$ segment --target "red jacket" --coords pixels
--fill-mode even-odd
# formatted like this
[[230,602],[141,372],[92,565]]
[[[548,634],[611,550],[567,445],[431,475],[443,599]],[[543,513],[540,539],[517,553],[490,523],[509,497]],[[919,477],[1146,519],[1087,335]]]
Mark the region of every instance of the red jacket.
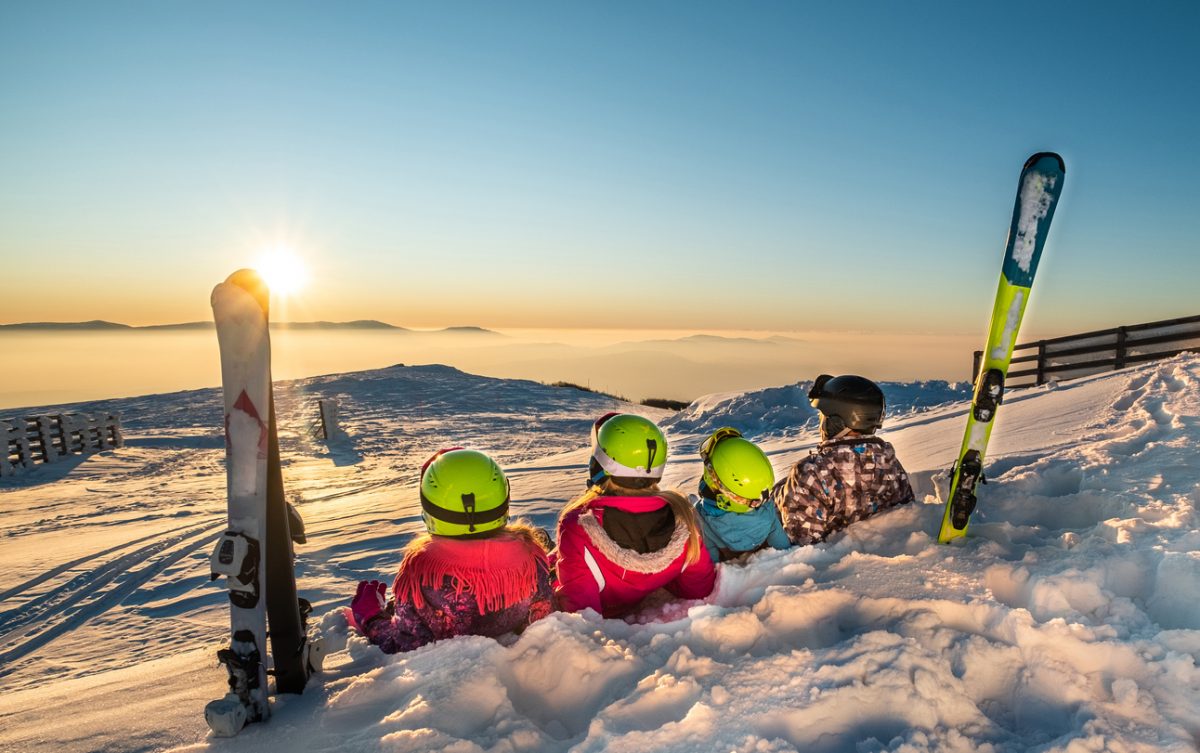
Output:
[[387,619],[378,619],[360,628],[370,641],[387,653],[408,651],[433,641],[467,634],[493,637],[519,631],[552,611],[553,601],[547,556],[544,550],[513,532],[502,530],[488,538],[465,540],[434,536],[420,549],[406,553],[393,587],[395,612]]
[[636,497],[600,496],[563,517],[558,523],[557,548],[553,556],[557,569],[554,585],[560,608],[565,611],[579,611],[589,606],[606,617],[618,616],[635,608],[645,596],[663,586],[681,598],[702,598],[711,594],[715,579],[714,565],[701,544],[700,559],[692,564],[686,564],[690,531],[683,521],[675,521],[673,530],[642,546],[654,548],[644,553],[617,542],[606,530],[604,523],[606,510],[622,511],[611,517],[621,517],[626,528],[640,520],[670,520],[668,501],[656,496]]

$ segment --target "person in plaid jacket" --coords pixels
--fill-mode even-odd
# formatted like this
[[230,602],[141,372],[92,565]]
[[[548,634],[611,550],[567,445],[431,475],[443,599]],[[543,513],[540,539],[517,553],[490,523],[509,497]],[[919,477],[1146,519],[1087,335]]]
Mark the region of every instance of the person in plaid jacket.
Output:
[[787,536],[795,546],[818,543],[855,522],[871,517],[877,513],[912,501],[914,497],[908,475],[899,461],[891,444],[873,435],[881,427],[886,401],[878,385],[868,379],[853,375],[838,376],[820,375],[809,394],[810,403],[819,410],[822,443],[809,456],[799,461],[771,491],[771,498],[779,509]]

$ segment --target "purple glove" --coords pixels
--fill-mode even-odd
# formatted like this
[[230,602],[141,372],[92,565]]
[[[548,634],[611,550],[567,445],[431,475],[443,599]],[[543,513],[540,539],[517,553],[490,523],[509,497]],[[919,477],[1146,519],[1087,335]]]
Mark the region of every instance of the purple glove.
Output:
[[370,621],[384,616],[387,605],[387,586],[384,582],[377,580],[361,581],[358,585],[356,593],[351,603],[351,610],[357,623],[365,629]]

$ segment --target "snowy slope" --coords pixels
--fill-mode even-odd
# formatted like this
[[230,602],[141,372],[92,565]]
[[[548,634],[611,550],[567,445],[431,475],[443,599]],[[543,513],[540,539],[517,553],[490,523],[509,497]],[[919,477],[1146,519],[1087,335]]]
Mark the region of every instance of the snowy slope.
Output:
[[[1185,358],[1012,395],[997,419],[987,485],[969,538],[954,547],[934,543],[942,506],[933,497],[862,524],[826,543],[721,566],[717,593],[702,602],[657,601],[630,622],[559,613],[502,642],[468,636],[388,657],[347,632],[334,606],[345,602],[357,578],[394,573],[402,543],[419,527],[413,484],[418,463],[436,447],[462,443],[496,453],[512,472],[515,508],[545,525],[581,486],[587,426],[613,402],[587,393],[471,376],[443,367],[400,368],[304,380],[281,386],[285,479],[309,525],[310,543],[300,549],[301,590],[314,599],[333,648],[324,675],[304,696],[279,698],[273,720],[227,741],[206,739],[200,708],[222,692],[223,679],[213,657],[225,622],[222,593],[207,581],[207,550],[220,527],[223,481],[215,390],[119,401],[131,431],[130,447],[63,469],[45,468],[0,488],[0,749],[16,751],[52,742],[56,750],[221,750],[556,751],[1195,750],[1200,736],[1200,531],[1195,510],[1200,500],[1200,357]],[[728,423],[761,438],[781,473],[813,445],[797,386],[705,398],[679,415],[645,410],[666,425],[675,448],[666,481],[690,489],[700,472],[692,449],[703,431]],[[891,385],[893,413],[885,430],[924,495],[960,445],[966,408],[955,385]],[[350,440],[332,450],[303,437],[316,396],[339,396]],[[939,394],[961,400],[938,408]]]
[[[666,421],[664,427],[677,434],[693,433],[703,435],[720,426],[735,426],[748,436],[752,435],[759,439],[770,437],[797,436],[817,428],[818,416],[806,398],[814,382],[810,380],[790,385],[743,392],[716,393],[699,398],[686,408]],[[969,402],[972,392],[971,384],[935,380],[915,382],[880,382],[885,395],[888,420],[893,421],[902,416],[952,402]]]

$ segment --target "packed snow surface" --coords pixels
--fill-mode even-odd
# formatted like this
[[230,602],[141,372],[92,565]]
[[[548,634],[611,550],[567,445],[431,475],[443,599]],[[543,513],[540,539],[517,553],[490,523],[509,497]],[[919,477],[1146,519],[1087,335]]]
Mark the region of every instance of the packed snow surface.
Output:
[[[481,752],[722,751],[1193,751],[1200,740],[1200,462],[1200,356],[1182,358],[1048,387],[1011,392],[997,418],[981,500],[967,538],[950,547],[934,541],[942,511],[933,474],[946,469],[962,442],[967,387],[941,384],[886,385],[891,411],[884,433],[914,477],[919,502],[856,525],[822,545],[759,554],[719,567],[718,589],[707,600],[684,602],[656,596],[628,622],[560,612],[503,641],[465,636],[389,657],[348,631],[339,612],[359,578],[392,576],[403,545],[420,527],[414,484],[419,463],[436,448],[463,444],[493,453],[510,472],[516,510],[549,527],[563,503],[582,490],[588,425],[606,409],[637,409],[663,423],[673,445],[666,484],[692,489],[701,471],[693,450],[706,431],[733,424],[761,441],[781,474],[816,443],[804,385],[706,397],[679,414],[636,408],[581,391],[471,376],[445,367],[395,368],[277,384],[286,483],[306,520],[310,543],[299,548],[300,591],[313,600],[332,654],[305,695],[275,698],[273,718],[226,741],[208,738],[201,708],[225,689],[215,654],[229,633],[224,593],[208,580],[208,551],[223,524],[225,490],[219,395],[213,390],[113,401],[128,426],[129,446],[62,467],[43,467],[0,487],[0,744],[2,750],[425,751]],[[330,447],[308,438],[317,397],[337,397],[348,439]]]

